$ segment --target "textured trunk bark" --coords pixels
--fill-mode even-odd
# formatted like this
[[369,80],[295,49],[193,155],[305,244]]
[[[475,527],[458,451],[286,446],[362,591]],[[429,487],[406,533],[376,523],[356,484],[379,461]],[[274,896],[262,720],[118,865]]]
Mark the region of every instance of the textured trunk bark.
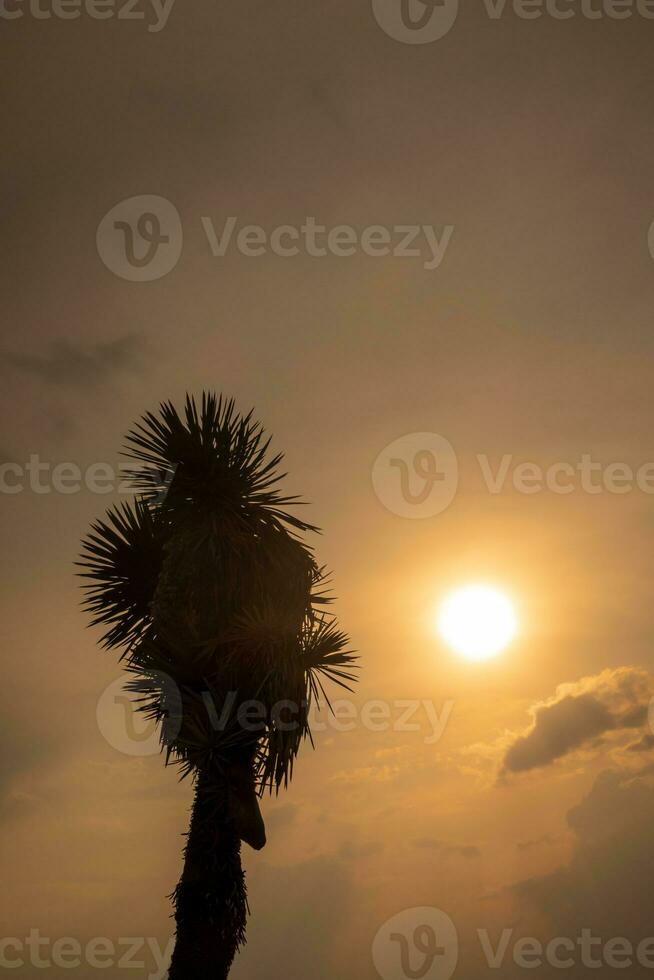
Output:
[[177,937],[168,980],[227,980],[236,951],[245,940],[247,909],[245,880],[240,857],[241,842],[229,817],[227,786],[216,771],[203,771],[198,774],[182,877],[174,893],[174,899]]

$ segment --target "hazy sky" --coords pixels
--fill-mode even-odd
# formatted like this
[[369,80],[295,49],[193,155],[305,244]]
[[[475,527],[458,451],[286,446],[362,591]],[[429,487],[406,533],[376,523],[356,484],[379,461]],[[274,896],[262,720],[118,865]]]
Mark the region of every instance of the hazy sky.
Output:
[[[640,468],[651,461],[654,264],[647,237],[654,218],[653,22],[635,9],[630,19],[585,16],[581,0],[558,3],[575,17],[524,19],[509,5],[493,19],[482,2],[463,2],[450,32],[432,43],[406,44],[382,30],[369,3],[175,3],[160,31],[152,6],[143,20],[37,18],[28,4],[6,3],[23,17],[2,19],[3,229],[6,247],[0,271],[6,330],[2,344],[2,463],[117,464],[123,436],[140,413],[204,388],[221,390],[256,412],[286,455],[288,489],[312,501],[306,515],[325,529],[317,553],[333,570],[339,617],[363,659],[354,730],[319,732],[316,751],[304,748],[290,791],[264,804],[270,844],[258,855],[244,847],[252,911],[247,948],[234,969],[235,980],[273,980],[283,959],[285,980],[374,980],[373,939],[391,916],[424,905],[448,914],[460,935],[457,978],[585,975],[589,967],[524,969],[511,959],[518,938],[628,937],[635,945],[654,934],[649,893],[654,867],[654,771],[648,707],[652,690],[654,497],[636,485],[630,492],[588,492],[576,471],[569,492],[519,492],[514,466],[596,463]],[[93,938],[152,937],[164,944],[171,931],[168,900],[179,873],[191,791],[155,756],[128,756],[102,737],[95,705],[121,670],[86,628],[72,569],[80,537],[118,494],[35,492],[26,478],[23,492],[3,494],[4,563],[2,716],[0,933],[5,937]],[[372,486],[373,465],[384,448],[410,433],[437,433],[452,445],[459,473],[458,492],[442,512],[413,520],[384,505]],[[516,602],[522,629],[511,649],[484,664],[469,664],[444,647],[433,629],[434,610],[451,587],[480,579],[501,586]],[[171,269],[153,281],[131,281],[110,268],[121,232],[97,232],[105,214],[136,195],[166,199]],[[354,255],[277,255],[268,242],[257,257],[236,246],[244,225],[299,229],[311,218],[328,229],[351,225],[358,237]],[[363,230],[378,225],[398,244],[397,226],[415,226],[418,256],[364,254]],[[38,969],[27,954],[12,976],[149,976],[156,969]],[[496,948],[504,929],[513,930],[500,972],[484,962],[480,928]],[[396,724],[374,732],[361,716],[370,700],[384,700]],[[508,456],[507,481],[497,493],[488,492],[478,454],[495,474]],[[229,217],[237,222],[224,256],[212,254],[207,227],[219,238]],[[406,701],[419,701],[417,732],[398,723]],[[628,976],[651,976],[653,969],[634,965]],[[613,976],[607,962],[592,975]]]

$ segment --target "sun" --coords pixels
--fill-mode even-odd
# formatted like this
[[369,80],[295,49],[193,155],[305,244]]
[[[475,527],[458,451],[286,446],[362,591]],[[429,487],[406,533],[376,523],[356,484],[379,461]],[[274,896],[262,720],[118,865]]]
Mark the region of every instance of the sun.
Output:
[[467,660],[476,662],[490,659],[506,648],[516,635],[518,626],[514,605],[506,594],[491,586],[480,584],[471,584],[458,588],[446,597],[439,609],[437,619],[437,627],[440,635],[447,645]]

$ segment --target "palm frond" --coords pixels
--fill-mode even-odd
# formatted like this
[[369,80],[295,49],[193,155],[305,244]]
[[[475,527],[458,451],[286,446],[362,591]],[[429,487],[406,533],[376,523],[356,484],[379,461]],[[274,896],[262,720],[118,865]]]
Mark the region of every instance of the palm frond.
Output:
[[321,678],[328,679],[348,691],[353,691],[349,685],[357,680],[355,671],[359,669],[356,665],[358,658],[354,651],[348,649],[349,637],[338,626],[335,620],[325,614],[318,614],[306,631],[301,659],[303,668],[308,674],[313,693],[317,693],[318,685],[322,689]]
[[145,503],[138,501],[133,505],[124,503],[107,511],[106,519],[96,521],[82,544],[82,552],[76,565],[84,570],[77,574],[86,580],[84,606],[92,615],[91,625],[109,626],[101,641],[105,647],[131,646],[140,638],[151,621],[151,605],[162,566],[166,529],[163,523],[155,518]]
[[198,407],[195,399],[187,395],[182,418],[170,402],[161,403],[159,417],[148,411],[128,435],[124,456],[137,461],[138,467],[126,470],[126,478],[134,490],[151,503],[160,501],[168,510],[183,513],[200,509],[232,518],[238,522],[260,520],[299,532],[319,530],[287,512],[284,508],[303,503],[298,497],[284,495],[276,486],[285,475],[277,471],[284,455],[269,456],[270,439],[266,438],[262,426],[253,420],[251,412],[244,416],[237,413],[234,401],[205,392]]

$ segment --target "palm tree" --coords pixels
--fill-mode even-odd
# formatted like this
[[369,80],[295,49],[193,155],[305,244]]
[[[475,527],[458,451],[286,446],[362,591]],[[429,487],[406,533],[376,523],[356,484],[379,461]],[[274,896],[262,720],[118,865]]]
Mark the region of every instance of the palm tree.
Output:
[[87,579],[85,604],[94,623],[104,626],[103,646],[119,649],[141,710],[160,723],[164,757],[194,779],[194,797],[182,876],[173,894],[177,936],[169,977],[173,980],[222,980],[227,977],[236,952],[245,941],[247,898],[240,856],[242,840],[259,850],[265,843],[265,831],[258,801],[266,789],[277,792],[288,783],[301,742],[310,735],[309,709],[325,695],[323,681],[327,679],[349,689],[355,669],[347,638],[325,608],[325,573],[300,535],[318,530],[285,510],[299,500],[278,490],[280,454],[269,459],[269,441],[251,415],[239,416],[232,401],[204,392],[200,406],[188,394],[182,418],[170,402],[161,404],[159,415],[147,413],[128,435],[125,455],[138,462],[126,475],[137,498],[107,511],[106,519],[95,522],[83,545],[81,574]]

